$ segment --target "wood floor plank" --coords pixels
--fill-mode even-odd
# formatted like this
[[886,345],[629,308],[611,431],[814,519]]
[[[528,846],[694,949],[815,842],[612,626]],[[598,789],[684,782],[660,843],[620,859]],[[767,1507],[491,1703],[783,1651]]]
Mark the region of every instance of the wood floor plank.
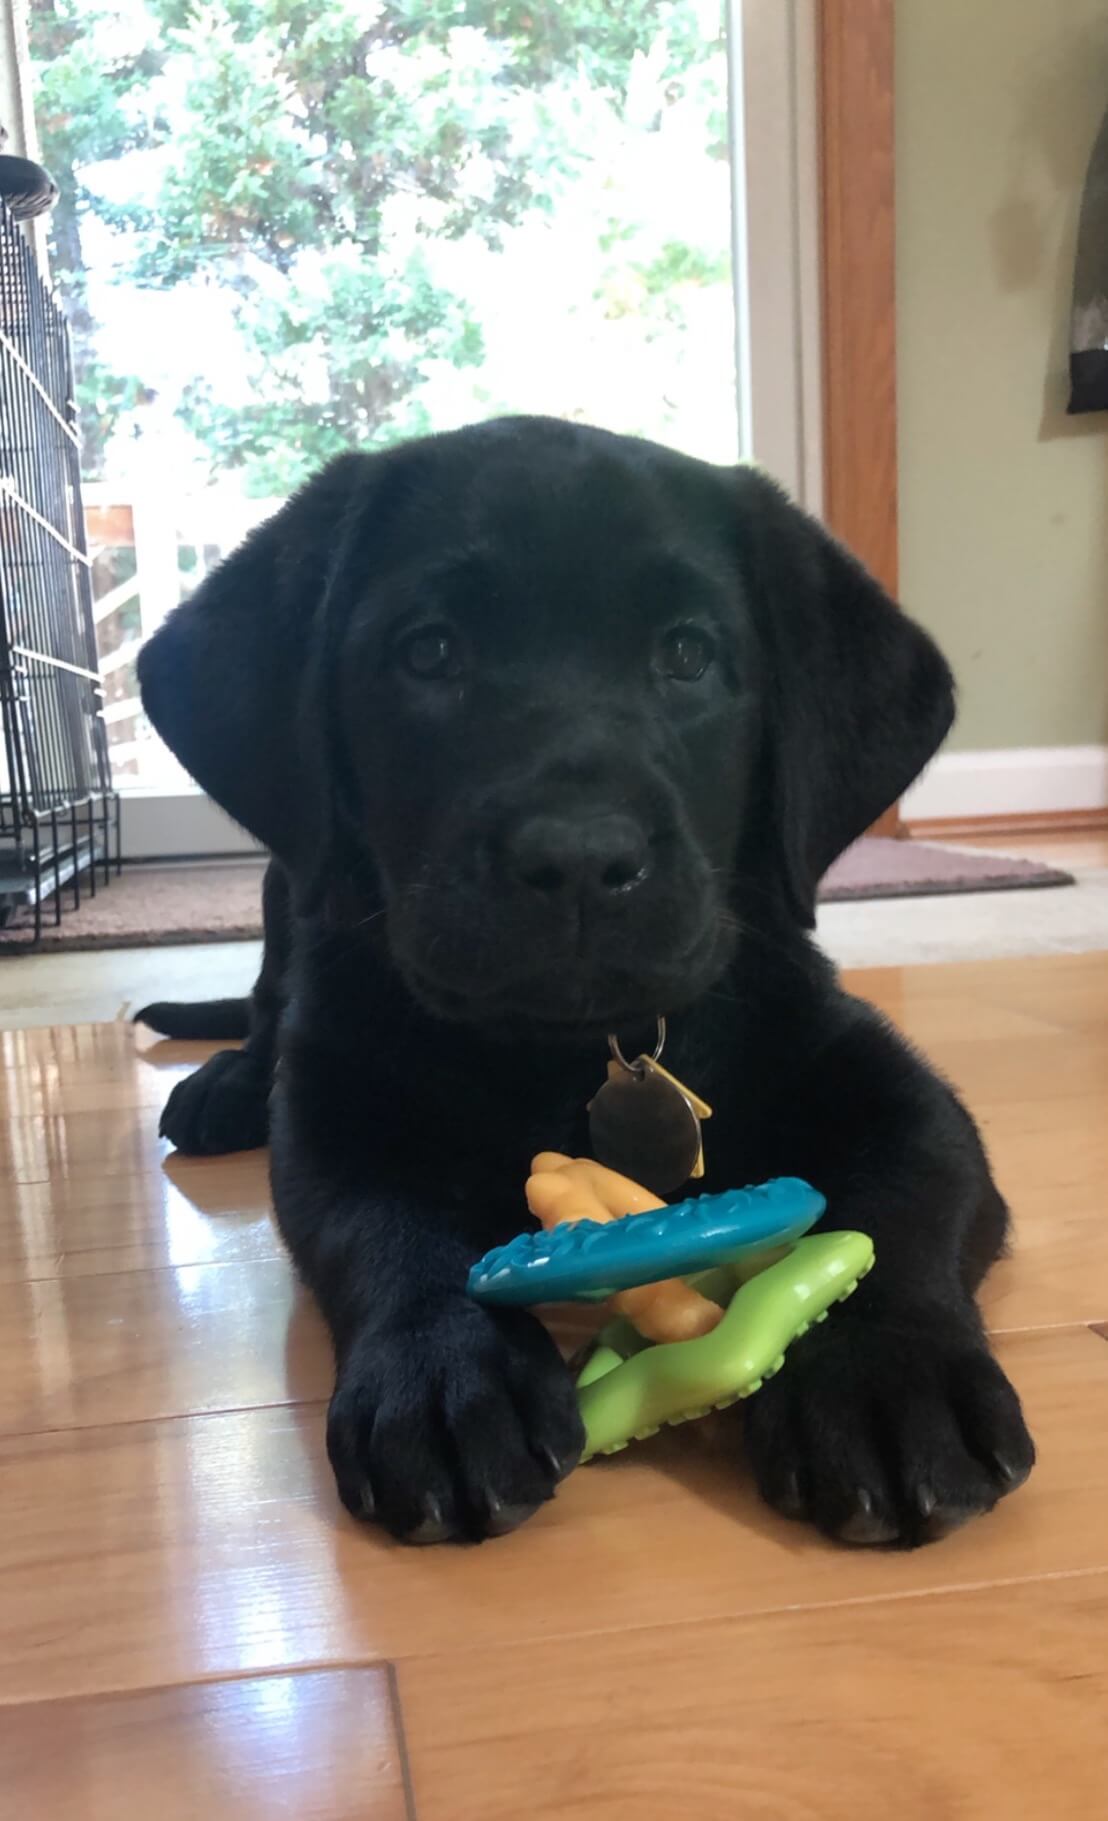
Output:
[[1044,1118],[1029,1108],[1023,1122],[1014,1116],[985,1124],[998,1180],[1013,1209],[1014,1232],[1011,1256],[1001,1262],[986,1280],[981,1299],[987,1321],[993,1329],[1012,1329],[1050,1323],[1108,1320],[1108,1221],[1105,1217],[1105,1184],[1108,1180],[1108,1120],[1104,1102],[1098,1098],[1065,1103],[1044,1139]]
[[169,1145],[157,1135],[160,1110],[175,1084],[221,1045],[154,1043],[125,1023],[67,1028],[53,1027],[0,1034],[0,1183],[59,1182],[74,1178],[150,1175],[169,1153]]
[[157,1108],[117,1108],[109,1106],[106,1110],[88,1109],[73,1112],[14,1116],[0,1123],[0,1188],[6,1196],[10,1184],[64,1182],[74,1177],[129,1178],[155,1176],[168,1149],[157,1133]]
[[320,1673],[226,1681],[110,1697],[0,1709],[0,1781],[7,1813],[34,1821],[201,1821],[377,1821],[404,1821],[409,1813],[386,1668],[367,1667]]
[[1014,1213],[1014,1252],[988,1279],[981,1298],[989,1325],[1001,1329],[1108,1319],[1108,1224],[1103,1215],[1103,1187],[1108,1171],[1108,954],[872,971],[848,979],[899,1023],[959,1088],[982,1127],[998,1181]]
[[172,1154],[148,1172],[120,1177],[76,1173],[41,1182],[8,1183],[3,1190],[4,1212],[0,1222],[0,1284],[174,1266],[270,1259],[283,1256],[283,1248],[272,1219],[264,1153],[251,1153],[227,1158],[183,1159]]
[[[159,1045],[151,1050],[130,1026],[109,1024],[0,1032],[0,1118],[98,1111],[118,1111],[143,1107],[160,1109],[172,1086],[210,1052],[212,1045]],[[153,1058],[163,1066],[149,1066]]]
[[941,1070],[982,1117],[1014,1105],[1049,1103],[1056,1112],[1070,1099],[1100,1094],[1108,1104],[1108,1023],[1103,1034],[1050,1032],[1027,1042],[985,1037],[930,1046],[930,1053]]
[[329,1394],[332,1376],[330,1346],[315,1306],[297,1286],[288,1260],[279,1258],[249,1263],[183,1267],[0,1286],[0,1434],[13,1435],[320,1398]]
[[[952,1036],[964,1036],[970,1027],[970,1012],[983,1021],[985,1014],[1008,1023],[1014,1014],[1033,1018],[1038,1023],[1080,1029],[1102,1029],[1108,1015],[1108,947],[1102,952],[907,966],[847,970],[843,980],[849,990],[878,1004],[896,1022],[911,1026],[915,1039],[925,1045],[941,1033],[935,1022],[939,1017]],[[982,1034],[989,1035],[988,1023],[982,1021]]]
[[1022,1393],[1041,1453],[1029,1484],[992,1514],[930,1549],[908,1554],[846,1551],[766,1511],[737,1463],[722,1456],[706,1428],[679,1431],[573,1474],[556,1501],[517,1534],[480,1548],[413,1551],[392,1545],[339,1512],[323,1447],[322,1407],[301,1406],[0,1440],[0,1700],[11,1702],[273,1669],[450,1651],[664,1623],[880,1597],[1108,1566],[1108,1346],[1088,1329],[1009,1336],[1000,1352]]
[[642,1817],[690,1817],[709,1821],[1013,1821],[1019,1817],[1092,1815],[1103,1810],[1105,1717],[1108,1712],[1108,1575],[912,1600],[662,1628],[405,1662],[399,1670],[416,1805],[421,1821],[555,1821],[641,1821]]

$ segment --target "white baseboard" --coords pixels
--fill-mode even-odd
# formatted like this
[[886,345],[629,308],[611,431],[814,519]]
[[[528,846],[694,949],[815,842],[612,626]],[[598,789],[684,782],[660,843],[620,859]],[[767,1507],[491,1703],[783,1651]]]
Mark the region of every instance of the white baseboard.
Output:
[[1108,744],[1070,747],[1022,748],[942,753],[903,798],[900,812],[906,821],[1046,813],[1077,810],[1098,810],[1108,807]]
[[128,860],[200,855],[262,855],[259,845],[199,791],[171,795],[138,791],[121,794],[123,856]]

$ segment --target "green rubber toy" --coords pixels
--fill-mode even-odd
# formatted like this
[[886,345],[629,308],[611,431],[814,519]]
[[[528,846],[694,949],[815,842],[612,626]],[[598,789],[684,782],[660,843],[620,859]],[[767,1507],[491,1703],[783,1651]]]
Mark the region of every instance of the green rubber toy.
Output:
[[728,1406],[752,1394],[782,1367],[787,1347],[854,1291],[874,1262],[874,1247],[867,1235],[846,1231],[809,1235],[796,1241],[784,1255],[765,1266],[765,1255],[720,1266],[688,1280],[694,1287],[726,1310],[716,1328],[698,1338],[659,1344],[648,1343],[623,1317],[612,1321],[602,1330],[576,1378],[586,1440],[582,1461],[617,1451],[668,1424],[678,1424]]

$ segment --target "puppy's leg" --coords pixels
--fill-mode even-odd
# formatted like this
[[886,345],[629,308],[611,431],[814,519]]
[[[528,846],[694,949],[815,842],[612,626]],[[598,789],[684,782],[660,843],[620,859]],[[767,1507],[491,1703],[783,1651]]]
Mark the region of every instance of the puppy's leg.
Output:
[[262,965],[250,999],[250,1032],[241,1050],[216,1052],[202,1067],[173,1088],[163,1111],[159,1129],[183,1154],[211,1155],[256,1148],[266,1145],[268,1134],[268,1102],[275,1064],[277,1031],[283,1005],[290,941],[289,889],[286,874],[278,862],[270,861],[263,884],[264,943]]
[[271,1165],[278,1222],[300,1273],[314,1293],[332,1332],[337,1378],[328,1418],[327,1445],[341,1500],[353,1515],[377,1520],[398,1538],[414,1543],[483,1538],[510,1532],[548,1498],[579,1456],[583,1435],[571,1377],[546,1329],[528,1312],[485,1310],[464,1294],[469,1267],[488,1245],[505,1237],[513,1218],[491,1226],[487,1199],[452,1196],[448,1181],[417,1180],[402,1164],[371,1161],[365,1105],[353,1109],[344,1098],[342,1080],[316,1052],[305,1069],[286,1053],[272,1103]]
[[785,1366],[745,1407],[746,1444],[765,1498],[787,1515],[809,1518],[828,1534],[848,1542],[916,1545],[939,1537],[1018,1487],[1031,1471],[1035,1455],[1017,1395],[991,1354],[971,1291],[1003,1244],[1006,1216],[973,1122],[947,1088],[876,1019],[863,1018],[824,1056],[794,1105],[793,1153],[829,1199],[824,1227],[867,1231],[876,1243],[876,1266],[854,1295],[790,1350]]

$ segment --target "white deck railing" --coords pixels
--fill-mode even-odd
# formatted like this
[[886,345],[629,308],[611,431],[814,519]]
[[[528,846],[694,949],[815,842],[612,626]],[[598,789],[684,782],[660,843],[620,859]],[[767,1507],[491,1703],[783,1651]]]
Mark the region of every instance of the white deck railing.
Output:
[[[181,495],[154,483],[140,492],[109,487],[106,483],[86,483],[83,489],[89,553],[93,561],[94,619],[97,627],[100,670],[110,696],[103,711],[118,782],[151,782],[165,778],[169,757],[156,745],[143,717],[134,665],[142,645],[186,594],[259,523],[276,511],[282,502],[245,500],[229,489],[214,489],[205,494]],[[98,592],[103,568],[94,561],[108,549],[134,549],[135,574]],[[135,611],[123,625],[113,624],[115,616],[133,605]],[[192,552],[188,566],[182,565],[182,552]]]

